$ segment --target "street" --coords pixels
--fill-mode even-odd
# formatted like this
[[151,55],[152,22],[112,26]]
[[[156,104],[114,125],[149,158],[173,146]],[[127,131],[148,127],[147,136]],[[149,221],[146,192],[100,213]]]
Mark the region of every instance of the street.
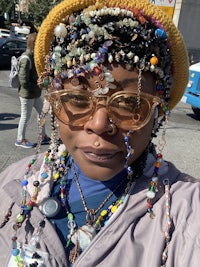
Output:
[[[200,154],[199,150],[200,146],[200,121],[196,119],[190,106],[180,102],[172,112],[167,128],[166,135],[166,144],[163,153],[164,159],[171,161],[183,172],[185,172],[197,178],[200,178]],[[4,170],[7,166],[16,161],[29,155],[33,155],[35,151],[35,148],[28,149],[17,147],[14,144],[16,140],[17,130],[20,114],[20,105],[18,97],[17,89],[9,88],[8,85],[8,71],[0,71],[0,129],[1,133],[0,146],[1,151],[0,164],[0,171]],[[31,120],[27,129],[27,139],[32,142],[36,142],[37,138],[37,122],[35,109],[33,111]],[[160,132],[155,140],[156,144],[160,140],[162,131]],[[50,135],[50,127],[48,122],[47,125],[47,134]],[[42,146],[41,152],[45,151],[48,146]],[[47,122],[49,119],[47,116]]]

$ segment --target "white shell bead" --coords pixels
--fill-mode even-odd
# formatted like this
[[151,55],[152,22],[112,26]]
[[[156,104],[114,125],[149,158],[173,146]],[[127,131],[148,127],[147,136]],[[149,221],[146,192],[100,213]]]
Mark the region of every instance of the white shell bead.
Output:
[[61,23],[55,27],[54,32],[55,36],[58,37],[65,37],[67,34],[67,30],[64,24],[62,23]]
[[155,192],[151,191],[148,191],[146,195],[148,197],[146,198],[153,199],[155,196]]
[[139,61],[139,57],[138,56],[134,56],[134,63],[137,63]]

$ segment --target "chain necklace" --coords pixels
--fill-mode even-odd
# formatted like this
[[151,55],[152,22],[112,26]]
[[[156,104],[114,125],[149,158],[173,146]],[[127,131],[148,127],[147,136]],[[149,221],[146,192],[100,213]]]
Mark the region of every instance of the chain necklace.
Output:
[[[124,177],[121,181],[114,189],[102,202],[98,207],[96,210],[88,208],[84,197],[83,192],[81,188],[81,186],[74,166],[74,162],[72,162],[72,166],[74,174],[74,178],[78,188],[83,205],[86,212],[86,224],[91,225],[95,222],[96,218],[96,215],[102,208],[106,203],[113,195],[127,180]],[[128,176],[129,180],[131,180],[130,177],[129,178]]]
[[[89,245],[96,234],[101,228],[104,221],[104,225],[118,208],[124,202],[125,196],[129,190],[132,184],[133,180],[132,175],[128,174],[127,177],[122,179],[121,181],[107,197],[100,204],[97,209],[92,209],[88,208],[86,203],[80,183],[75,168],[73,160],[72,163],[72,167],[74,174],[74,179],[77,185],[86,215],[86,224],[82,226],[75,230],[74,227],[74,223],[73,219],[69,220],[70,224],[73,230],[70,229],[71,234],[68,236],[68,240],[74,244],[74,248],[70,252],[69,260],[73,264],[82,251],[84,251]],[[127,183],[126,187],[122,196],[117,199],[117,201],[101,212],[97,219],[96,216],[98,213],[110,199],[113,195],[124,183]]]

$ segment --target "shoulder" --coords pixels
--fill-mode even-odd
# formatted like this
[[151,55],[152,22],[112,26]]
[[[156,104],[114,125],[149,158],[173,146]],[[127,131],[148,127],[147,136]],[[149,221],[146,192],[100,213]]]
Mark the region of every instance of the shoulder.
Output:
[[[189,238],[193,238],[197,239],[198,237],[198,242],[200,242],[200,234],[199,236],[200,228],[200,224],[198,223],[199,219],[200,209],[200,179],[195,178],[189,175],[190,174],[183,173],[179,171],[175,179],[171,182],[170,187],[170,192],[169,197],[170,195],[171,216],[176,227],[180,227],[188,237]],[[175,167],[170,163],[169,163],[172,173]],[[170,181],[170,176],[169,179]]]
[[174,201],[175,198],[176,205],[181,202],[183,205],[183,201],[187,201],[190,205],[194,201],[199,201],[199,208],[200,206],[200,179],[193,177],[190,175],[186,173],[184,173],[177,169],[171,162],[167,162],[168,166],[168,171],[165,175],[165,177],[169,180],[171,197],[172,197],[171,201]]
[[[31,160],[33,160],[35,156],[34,155],[22,159],[19,161],[12,164],[8,167],[1,173],[0,174],[1,188],[6,184],[11,181],[16,180],[21,180],[24,176],[24,175],[27,170],[29,163],[30,165]],[[38,157],[37,164],[38,171],[42,163],[44,157],[42,152]]]

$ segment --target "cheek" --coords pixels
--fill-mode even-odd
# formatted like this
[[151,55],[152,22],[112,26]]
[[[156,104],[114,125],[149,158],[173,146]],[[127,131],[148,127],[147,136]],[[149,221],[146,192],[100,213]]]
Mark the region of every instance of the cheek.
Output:
[[133,160],[137,159],[143,152],[148,145],[151,139],[151,132],[152,134],[153,120],[154,122],[153,116],[152,118],[147,125],[138,131],[134,133],[131,139],[131,145],[134,150],[134,153]]
[[74,148],[75,138],[76,134],[74,133],[77,131],[73,131],[69,128],[70,127],[66,125],[60,122],[58,123],[59,125],[59,133],[62,140],[66,147],[70,154]]

